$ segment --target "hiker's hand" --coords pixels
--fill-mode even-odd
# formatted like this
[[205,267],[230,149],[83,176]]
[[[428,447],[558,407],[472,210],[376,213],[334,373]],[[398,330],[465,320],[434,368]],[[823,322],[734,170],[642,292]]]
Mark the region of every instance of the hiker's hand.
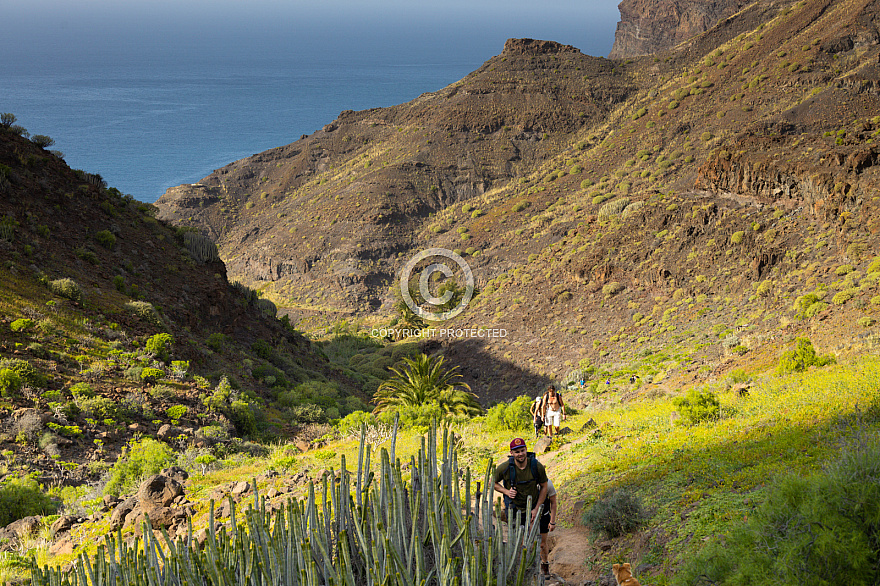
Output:
[[515,498],[516,494],[516,488],[514,487],[510,489],[509,488],[508,495],[511,499]]
[[534,523],[538,512],[538,508],[537,507],[531,510],[531,523]]

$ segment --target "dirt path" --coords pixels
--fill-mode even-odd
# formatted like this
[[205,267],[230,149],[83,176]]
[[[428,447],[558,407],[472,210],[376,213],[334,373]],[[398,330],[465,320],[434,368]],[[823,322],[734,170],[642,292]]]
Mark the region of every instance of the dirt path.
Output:
[[[601,553],[601,543],[593,544],[586,529],[577,522],[570,528],[560,527],[550,533],[550,551],[548,560],[553,578],[545,583],[550,586],[582,586],[586,585],[603,586],[615,586],[616,582],[610,572],[610,568],[591,567],[587,561],[597,559]],[[558,517],[569,519],[574,516],[570,508],[577,499],[565,494],[565,487],[557,487],[564,493],[560,495]],[[558,465],[555,461],[560,452],[551,452],[539,455],[539,459],[545,466],[549,477],[553,480]],[[563,450],[569,450],[574,444],[563,445]]]

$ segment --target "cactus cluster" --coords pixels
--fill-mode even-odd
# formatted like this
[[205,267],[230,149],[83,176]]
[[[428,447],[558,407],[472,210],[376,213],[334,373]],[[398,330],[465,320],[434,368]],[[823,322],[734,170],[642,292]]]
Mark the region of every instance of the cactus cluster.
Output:
[[420,452],[410,460],[411,479],[404,480],[405,468],[395,456],[396,433],[389,452],[383,448],[379,456],[378,472],[371,470],[371,447],[362,440],[356,473],[348,471],[343,457],[341,471],[325,475],[318,491],[312,484],[305,500],[291,500],[277,512],[267,511],[266,500],[255,494],[240,524],[233,513],[229,529],[215,526],[212,502],[207,538],[202,546],[194,540],[191,526],[187,536],[173,541],[163,529],[159,537],[146,524],[143,540],[127,546],[120,535],[108,536],[93,560],[82,554],[71,571],[33,565],[32,586],[181,586],[185,585],[240,586],[288,585],[293,586],[452,585],[521,586],[539,580],[533,566],[536,560],[537,523],[529,529],[510,522],[504,530],[493,514],[491,467],[485,473],[482,493],[478,482],[475,491],[470,469],[459,470],[454,438],[447,429],[443,434],[442,446],[438,446],[436,429],[423,438]]
[[219,261],[219,254],[216,244],[207,237],[195,232],[185,232],[183,235],[184,244],[194,259],[204,263]]

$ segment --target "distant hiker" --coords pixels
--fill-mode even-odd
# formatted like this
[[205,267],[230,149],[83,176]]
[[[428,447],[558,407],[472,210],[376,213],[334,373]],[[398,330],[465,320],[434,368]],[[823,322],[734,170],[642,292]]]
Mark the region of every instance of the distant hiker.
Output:
[[[549,531],[554,531],[556,527],[557,511],[557,492],[552,482],[548,477],[547,486],[547,495],[545,501],[550,506],[546,507],[549,517]],[[549,577],[549,563],[546,570],[543,561],[548,561],[549,550],[548,533],[541,533],[541,548],[542,570],[546,578]]]
[[[512,515],[513,522],[529,526],[536,522],[540,523],[539,532],[543,537],[549,530],[551,516],[549,508],[543,506],[546,498],[548,480],[544,466],[538,461],[534,452],[527,452],[526,442],[521,438],[516,438],[510,442],[510,454],[508,460],[497,467],[494,474],[494,489],[505,497],[505,513]],[[541,557],[543,574],[549,573],[549,564],[543,547]],[[529,497],[531,497],[532,511],[527,510]]]
[[554,386],[551,385],[548,389],[543,398],[543,416],[544,422],[548,436],[552,438],[554,434],[558,434],[561,421],[564,421],[566,417],[564,403],[561,395],[556,391]]
[[533,422],[535,429],[536,440],[539,436],[539,433],[544,429],[543,410],[542,406],[543,404],[543,396],[537,396],[530,408],[530,412],[533,418]]

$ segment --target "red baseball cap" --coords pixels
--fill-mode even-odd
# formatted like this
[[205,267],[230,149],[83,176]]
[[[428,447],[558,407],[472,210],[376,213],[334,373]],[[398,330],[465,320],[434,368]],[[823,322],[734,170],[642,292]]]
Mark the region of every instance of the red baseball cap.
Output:
[[520,448],[526,448],[526,442],[521,438],[514,438],[510,443],[510,449],[513,450]]

